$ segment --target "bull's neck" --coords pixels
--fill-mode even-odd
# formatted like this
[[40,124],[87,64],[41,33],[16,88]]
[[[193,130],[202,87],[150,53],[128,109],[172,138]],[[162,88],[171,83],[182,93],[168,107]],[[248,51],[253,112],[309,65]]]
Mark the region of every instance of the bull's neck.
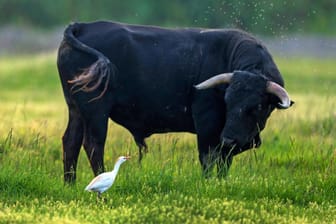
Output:
[[227,48],[227,53],[226,57],[228,58],[227,66],[228,72],[232,72],[236,70],[243,70],[243,68],[241,66],[241,64],[237,64],[237,60],[238,62],[244,55],[239,54],[238,56],[237,54],[237,50],[243,42],[245,40],[239,40],[241,39],[233,41],[232,39],[229,43],[230,43]]
[[[259,42],[251,37],[247,37],[241,38],[237,40],[231,40],[229,45],[231,45],[227,47],[227,55],[228,61],[227,68],[227,72],[233,72],[239,70],[243,71],[247,71],[256,74],[261,74],[269,80],[277,83],[282,86],[284,86],[284,82],[278,69],[272,57],[266,48]],[[259,50],[263,53],[256,54],[260,52],[255,52],[255,50]],[[260,47],[256,47],[252,45],[260,45]],[[256,67],[260,67],[257,70]]]

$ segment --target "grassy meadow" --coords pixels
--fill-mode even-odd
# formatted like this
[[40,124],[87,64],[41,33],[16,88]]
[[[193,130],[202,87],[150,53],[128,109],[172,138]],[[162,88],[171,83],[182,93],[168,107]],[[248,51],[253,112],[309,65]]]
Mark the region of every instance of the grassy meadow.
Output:
[[63,174],[61,137],[67,122],[67,109],[64,101],[56,68],[55,53],[28,57],[0,58],[0,223],[336,223],[336,67],[335,60],[309,59],[289,59],[275,58],[286,82],[286,88],[296,104],[288,110],[273,112],[262,135],[263,145],[258,150],[250,150],[234,158],[233,166],[227,178],[223,180],[202,178],[196,146],[195,136],[188,134],[177,134],[155,135],[148,139],[149,153],[145,156],[141,168],[137,162],[137,148],[130,134],[124,129],[111,122],[109,129],[105,152],[105,164],[107,169],[112,169],[115,161],[118,156],[130,153],[134,158],[122,165],[115,184],[104,195],[106,200],[97,202],[96,195],[84,192],[84,188],[93,177],[85,152],[81,151],[77,173],[77,183],[73,186],[63,186]]

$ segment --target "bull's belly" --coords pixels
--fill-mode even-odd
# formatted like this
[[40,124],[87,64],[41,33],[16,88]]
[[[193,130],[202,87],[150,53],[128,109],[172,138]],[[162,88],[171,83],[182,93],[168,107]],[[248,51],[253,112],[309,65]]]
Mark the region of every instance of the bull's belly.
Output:
[[113,121],[119,124],[129,130],[132,134],[140,136],[144,138],[156,133],[181,132],[186,132],[195,133],[194,123],[192,117],[191,113],[186,109],[179,112],[177,111],[158,110],[144,111],[142,110],[138,111],[131,108],[125,107],[119,107],[111,112],[110,117]]

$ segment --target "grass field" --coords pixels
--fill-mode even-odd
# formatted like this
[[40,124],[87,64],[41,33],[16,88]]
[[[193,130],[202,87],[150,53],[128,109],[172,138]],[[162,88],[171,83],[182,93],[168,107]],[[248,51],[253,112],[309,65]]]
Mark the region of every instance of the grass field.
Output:
[[260,149],[248,151],[234,158],[233,166],[227,178],[223,180],[202,178],[196,147],[195,136],[188,134],[155,135],[148,139],[149,152],[144,159],[141,168],[137,162],[137,149],[130,134],[124,129],[111,122],[106,145],[105,162],[107,169],[112,169],[116,158],[130,152],[134,159],[123,164],[115,184],[105,195],[105,202],[97,202],[95,195],[84,192],[84,188],[93,176],[87,159],[83,152],[80,154],[77,182],[75,186],[64,186],[62,178],[63,173],[61,139],[67,120],[67,111],[61,90],[55,63],[55,54],[28,57],[0,59],[0,223],[274,223],[336,223],[336,65],[334,60],[302,59],[276,59],[285,79],[287,89],[296,104],[287,111],[274,111],[262,135],[263,144]]

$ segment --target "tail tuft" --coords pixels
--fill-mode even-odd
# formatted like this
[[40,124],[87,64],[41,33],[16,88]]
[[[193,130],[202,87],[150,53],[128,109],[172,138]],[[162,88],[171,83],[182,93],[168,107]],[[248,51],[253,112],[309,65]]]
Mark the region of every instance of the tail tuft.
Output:
[[100,57],[97,61],[72,80],[70,80],[67,82],[74,85],[71,87],[71,91],[74,93],[81,91],[86,92],[91,92],[97,89],[102,83],[105,78],[104,84],[104,87],[102,91],[98,96],[88,101],[91,102],[100,98],[104,95],[108,87],[109,81],[110,81],[111,71],[111,64],[109,60],[104,58]]

